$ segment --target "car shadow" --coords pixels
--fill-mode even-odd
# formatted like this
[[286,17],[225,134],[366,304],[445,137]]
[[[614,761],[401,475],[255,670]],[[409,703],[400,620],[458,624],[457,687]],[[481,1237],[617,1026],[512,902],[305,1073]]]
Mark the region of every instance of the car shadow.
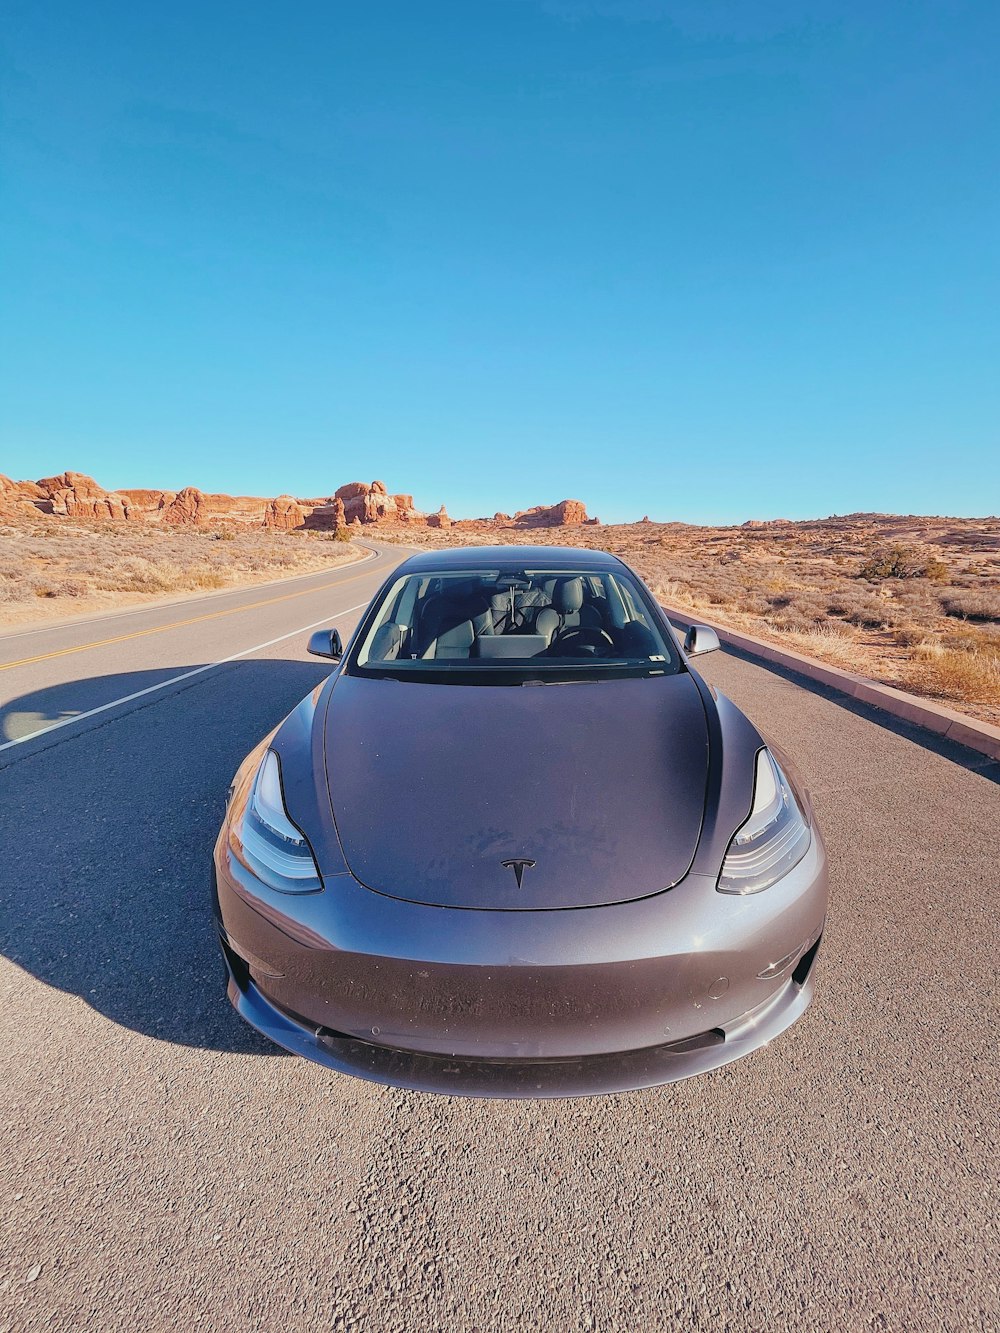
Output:
[[[210,899],[210,859],[231,778],[245,754],[329,673],[323,665],[291,660],[244,660],[222,666],[0,753],[0,815],[4,846],[0,872],[0,947],[9,959],[44,983],[74,995],[116,1023],[156,1038],[189,1046],[229,1052],[283,1054],[242,1023],[224,998],[224,970],[213,926]],[[97,680],[106,699],[123,698],[193,669],[174,667],[66,683],[19,697],[0,710],[0,736],[9,717],[57,720],[79,709],[77,700],[93,698]]]

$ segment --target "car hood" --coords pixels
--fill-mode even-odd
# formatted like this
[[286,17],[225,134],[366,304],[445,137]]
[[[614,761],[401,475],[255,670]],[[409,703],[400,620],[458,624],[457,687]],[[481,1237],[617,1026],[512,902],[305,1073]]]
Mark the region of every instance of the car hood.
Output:
[[[412,683],[341,675],[332,691],[325,723],[325,764],[337,831],[350,871],[367,888],[395,897],[449,907],[520,910],[584,907],[629,900],[662,891],[684,876],[694,858],[704,814],[708,769],[708,733],[703,701],[690,673],[582,684],[511,687]],[[516,870],[501,863],[519,858],[529,860],[518,885]]]

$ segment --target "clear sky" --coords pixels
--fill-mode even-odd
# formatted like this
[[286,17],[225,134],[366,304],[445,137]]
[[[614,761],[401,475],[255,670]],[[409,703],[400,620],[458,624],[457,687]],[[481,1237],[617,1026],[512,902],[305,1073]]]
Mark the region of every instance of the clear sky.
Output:
[[462,517],[576,496],[606,520],[652,517],[700,522],[873,510],[965,514],[1000,513],[1000,4],[918,0],[329,0],[80,4],[15,0],[5,19],[0,319],[0,472],[31,478],[74,467],[106,484],[311,495],[373,476]]

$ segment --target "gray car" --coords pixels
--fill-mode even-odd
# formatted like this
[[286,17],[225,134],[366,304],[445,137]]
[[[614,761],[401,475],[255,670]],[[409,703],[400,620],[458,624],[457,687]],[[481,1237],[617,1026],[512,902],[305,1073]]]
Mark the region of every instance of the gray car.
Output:
[[808,1008],[827,906],[826,853],[806,795],[788,766],[733,703],[703,682],[690,660],[719,644],[713,630],[696,626],[681,647],[665,615],[635,573],[610,554],[576,549],[518,546],[425,552],[399,565],[372,601],[345,652],[336,629],[314,633],[309,649],[338,663],[331,676],[248,756],[235,778],[214,858],[216,912],[232,1003],[249,1023],[283,1047],[340,1071],[392,1085],[454,1094],[501,1097],[578,1095],[656,1085],[702,1073],[765,1046]]

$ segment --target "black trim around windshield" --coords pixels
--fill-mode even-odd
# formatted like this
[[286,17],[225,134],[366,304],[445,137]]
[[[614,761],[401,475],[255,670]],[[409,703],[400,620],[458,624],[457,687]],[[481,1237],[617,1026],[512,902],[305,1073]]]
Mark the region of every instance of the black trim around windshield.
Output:
[[[504,572],[518,572],[528,563],[533,571],[586,576],[608,572],[629,584],[648,615],[656,621],[672,656],[666,660],[595,658],[575,664],[557,659],[512,659],[502,664],[482,659],[441,661],[439,665],[432,659],[397,659],[384,663],[360,665],[357,659],[368,632],[384,606],[386,598],[401,574],[398,568],[387,577],[356,630],[340,673],[360,678],[391,680],[399,683],[486,686],[530,686],[596,683],[607,681],[671,676],[685,673],[688,668],[668,618],[633,569],[619,561],[620,570],[599,568],[571,571],[561,564],[550,571],[535,562],[499,562],[488,566]],[[421,576],[432,577],[437,571],[419,571]],[[440,572],[455,575],[461,570],[449,569]]]
[[414,668],[408,669],[406,661],[396,661],[377,666],[349,664],[343,674],[365,678],[386,679],[409,684],[441,684],[461,686],[530,686],[599,683],[603,681],[670,676],[678,674],[685,669],[683,664],[600,661],[590,662],[573,667],[565,665],[543,668],[513,665],[500,668],[459,665],[453,662],[435,667],[424,659],[412,663]]

